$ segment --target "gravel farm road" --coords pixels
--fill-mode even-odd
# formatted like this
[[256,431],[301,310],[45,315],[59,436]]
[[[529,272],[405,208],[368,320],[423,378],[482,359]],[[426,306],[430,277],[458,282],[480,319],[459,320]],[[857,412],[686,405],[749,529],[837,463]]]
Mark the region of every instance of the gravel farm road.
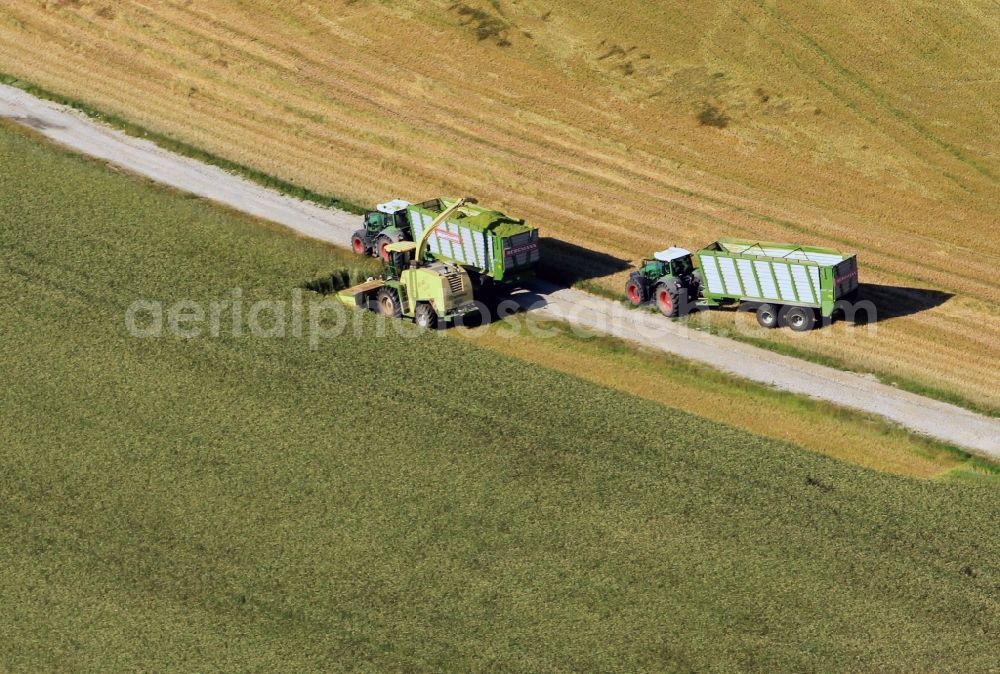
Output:
[[[918,433],[961,446],[982,455],[1000,459],[1000,420],[879,383],[871,376],[847,372],[804,361],[689,328],[683,321],[669,321],[651,312],[632,310],[621,304],[583,292],[540,281],[519,297],[541,317],[565,320],[584,329],[610,334],[645,346],[709,364],[728,373],[851,408],[874,413]],[[287,227],[304,235],[342,246],[346,245],[352,232],[360,226],[360,217],[291,198],[211,166],[167,151],[148,141],[130,136],[92,120],[73,109],[34,97],[15,87],[0,84],[0,116],[32,128],[57,143],[171,187],[188,192]]]

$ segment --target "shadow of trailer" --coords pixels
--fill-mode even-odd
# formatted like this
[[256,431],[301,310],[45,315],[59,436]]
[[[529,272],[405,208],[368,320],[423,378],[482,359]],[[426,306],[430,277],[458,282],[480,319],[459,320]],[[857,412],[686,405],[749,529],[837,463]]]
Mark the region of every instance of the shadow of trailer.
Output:
[[843,318],[857,325],[870,324],[912,315],[941,306],[953,297],[953,293],[930,289],[866,283],[860,283],[852,306],[843,308]]

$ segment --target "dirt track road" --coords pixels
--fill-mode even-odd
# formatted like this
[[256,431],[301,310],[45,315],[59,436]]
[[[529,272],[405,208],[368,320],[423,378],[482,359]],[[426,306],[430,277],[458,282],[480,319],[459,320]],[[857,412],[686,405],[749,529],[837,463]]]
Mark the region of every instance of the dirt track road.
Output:
[[[955,406],[902,391],[875,381],[872,377],[845,372],[785,356],[689,328],[683,321],[670,321],[652,313],[630,310],[620,304],[579,291],[538,281],[528,293],[517,296],[542,317],[564,319],[576,325],[709,364],[724,371],[786,390],[877,414],[910,429],[1000,459],[1000,421]],[[343,246],[360,223],[360,217],[293,199],[207,165],[168,152],[148,141],[134,138],[93,121],[72,109],[42,100],[13,87],[0,84],[0,115],[31,127],[57,143],[180,190],[186,191],[283,225],[304,235]]]

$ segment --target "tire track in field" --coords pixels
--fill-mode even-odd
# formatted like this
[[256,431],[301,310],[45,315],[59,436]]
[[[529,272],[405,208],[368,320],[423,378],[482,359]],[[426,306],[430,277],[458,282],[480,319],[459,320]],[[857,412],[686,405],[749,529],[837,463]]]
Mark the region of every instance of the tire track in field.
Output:
[[[759,0],[753,2],[763,14],[769,17],[796,37],[841,77],[859,89],[879,106],[903,124],[911,128],[918,136],[935,145],[960,162],[973,169],[996,184],[998,178],[986,167],[966,156],[950,143],[938,137],[922,124],[908,115],[887,99],[885,95],[871,85],[857,73],[852,71],[836,60],[830,52],[824,49],[811,36],[794,25],[774,8]],[[850,100],[846,95],[844,100]]]

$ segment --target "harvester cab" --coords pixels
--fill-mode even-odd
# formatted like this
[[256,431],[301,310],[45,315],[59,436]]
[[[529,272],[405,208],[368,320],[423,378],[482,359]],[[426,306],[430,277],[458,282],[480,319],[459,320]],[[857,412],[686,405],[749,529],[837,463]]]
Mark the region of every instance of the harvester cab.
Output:
[[356,254],[369,255],[380,258],[385,262],[389,262],[386,247],[391,244],[402,241],[409,238],[409,226],[406,215],[406,209],[411,203],[401,199],[396,199],[376,206],[375,210],[365,213],[362,228],[354,232],[351,241],[352,248]]
[[386,273],[386,278],[400,278],[403,270],[417,265],[413,257],[415,249],[415,243],[408,241],[400,241],[402,242],[393,243],[386,246],[386,261],[385,265]]
[[653,258],[643,259],[637,271],[632,272],[626,284],[626,295],[631,305],[639,305],[653,299],[658,309],[666,316],[675,316],[687,312],[697,300],[701,284],[700,276],[694,266],[692,252],[678,247],[670,247],[654,254]]

